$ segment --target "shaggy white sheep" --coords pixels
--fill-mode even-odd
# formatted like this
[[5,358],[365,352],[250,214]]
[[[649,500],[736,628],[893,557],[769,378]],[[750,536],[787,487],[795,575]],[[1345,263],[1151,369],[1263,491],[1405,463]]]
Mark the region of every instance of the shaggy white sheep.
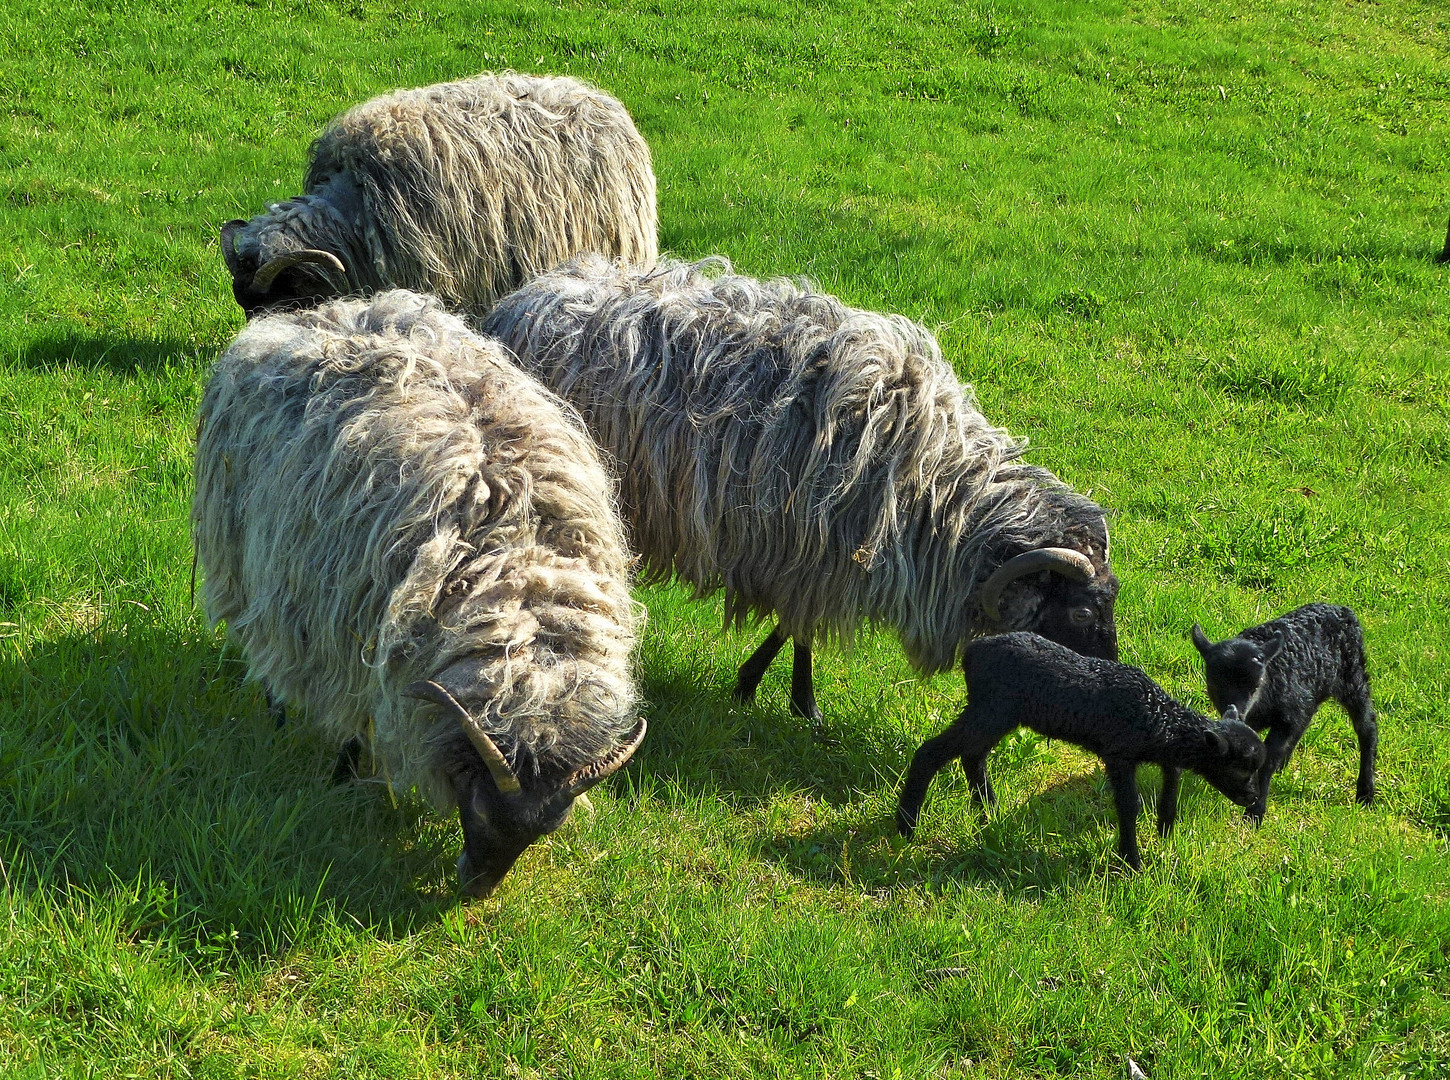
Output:
[[816,715],[809,648],[817,636],[848,638],[863,619],[897,628],[910,661],[923,673],[945,670],[973,634],[1030,629],[1086,654],[1116,659],[1115,596],[1104,510],[1042,469],[1019,462],[1024,444],[985,421],[926,330],[906,319],[849,308],[834,298],[782,281],[763,282],[733,274],[724,259],[638,270],[583,255],[503,298],[481,326],[510,347],[529,370],[579,409],[596,440],[617,460],[623,509],[636,547],[656,580],[676,574],[702,594],[723,588],[728,621],[775,615],[779,625],[741,669],[736,695],[748,699],[787,636],[796,642],[791,704],[803,715]]
[[657,253],[656,184],[647,147],[620,101],[573,78],[505,73],[387,94],[352,108],[332,121],[312,146],[304,194],[273,206],[250,221],[234,220],[222,227],[221,245],[237,301],[249,313],[398,286],[438,294],[452,308],[481,314],[498,296],[578,253],[591,251],[641,264],[653,263]]
[[439,806],[458,806],[466,840],[458,871],[464,889],[478,896],[491,892],[529,842],[561,825],[578,794],[626,762],[643,738],[629,658],[641,617],[628,592],[627,555],[610,482],[574,413],[432,298],[400,290],[252,321],[222,357],[205,391],[199,420],[193,524],[207,614],[245,648],[251,671],[277,700],[295,705],[340,741],[370,735],[374,756],[393,783],[418,787]]

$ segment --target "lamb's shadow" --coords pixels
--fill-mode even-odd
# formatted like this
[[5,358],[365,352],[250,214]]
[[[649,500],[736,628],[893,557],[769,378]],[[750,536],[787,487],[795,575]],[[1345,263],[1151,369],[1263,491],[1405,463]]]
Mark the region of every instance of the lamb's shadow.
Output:
[[214,347],[199,345],[195,342],[172,336],[148,338],[109,334],[67,333],[38,336],[17,352],[14,360],[20,367],[35,371],[46,371],[61,367],[76,367],[103,371],[122,377],[162,373],[170,366],[179,363],[193,366],[199,358],[209,358],[217,351]]
[[153,624],[132,629],[122,625],[65,635],[0,658],[0,699],[15,703],[0,742],[13,783],[0,786],[0,834],[14,885],[123,896],[146,932],[175,932],[182,943],[219,942],[218,954],[271,953],[285,948],[320,908],[384,937],[406,935],[457,901],[451,874],[459,843],[455,826],[397,792],[397,809],[385,783],[334,786],[328,777],[335,750],[297,722],[276,730],[259,689],[243,682],[241,663],[220,653],[210,634],[172,632]]
[[[1127,873],[1116,857],[1117,819],[1110,788],[1100,767],[1064,777],[1021,801],[1004,798],[1005,804],[986,814],[970,800],[961,777],[948,778],[945,770],[934,786],[931,801],[938,805],[924,815],[912,842],[897,837],[892,803],[866,820],[802,831],[762,832],[754,840],[762,857],[777,862],[805,880],[832,885],[848,882],[857,888],[885,893],[897,888],[985,887],[1009,897],[1075,891],[1104,872]],[[1143,809],[1138,818],[1138,837],[1146,861],[1162,857],[1163,843],[1155,836],[1159,786],[1156,768],[1146,767],[1139,771]],[[1194,778],[1185,776],[1179,815],[1193,811],[1202,797]],[[943,815],[962,815],[958,823]]]

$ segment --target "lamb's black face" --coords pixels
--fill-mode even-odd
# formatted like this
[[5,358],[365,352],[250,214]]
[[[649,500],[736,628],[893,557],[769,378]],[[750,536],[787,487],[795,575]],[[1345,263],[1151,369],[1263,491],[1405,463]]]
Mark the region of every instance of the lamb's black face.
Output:
[[526,848],[538,838],[555,830],[568,820],[574,799],[563,791],[541,801],[526,792],[511,796],[500,794],[489,775],[480,772],[471,782],[471,791],[460,794],[459,814],[464,834],[464,850],[458,860],[460,890],[467,896],[484,899],[494,891]]
[[1239,806],[1248,807],[1256,800],[1259,788],[1258,774],[1266,759],[1266,750],[1257,733],[1239,720],[1237,710],[1231,708],[1222,719],[1205,733],[1205,753],[1200,765],[1195,770],[1224,795]]
[[1116,577],[1109,573],[1086,584],[1079,584],[1057,574],[1048,574],[1044,598],[1038,609],[1036,625],[1031,628],[1042,636],[1084,655],[1117,662],[1119,658],[1114,609],[1119,586]]
[[1215,708],[1224,716],[1230,708],[1235,708],[1239,717],[1248,717],[1264,683],[1269,662],[1283,644],[1280,638],[1267,645],[1244,638],[1233,638],[1215,644],[1209,641],[1195,623],[1192,640],[1204,660],[1207,692]]

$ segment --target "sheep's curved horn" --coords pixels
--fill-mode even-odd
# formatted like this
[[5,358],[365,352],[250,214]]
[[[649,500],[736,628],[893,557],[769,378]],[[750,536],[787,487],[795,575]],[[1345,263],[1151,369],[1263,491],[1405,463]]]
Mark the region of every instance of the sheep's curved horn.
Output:
[[309,263],[319,263],[327,266],[346,277],[346,268],[339,258],[332,253],[316,249],[301,249],[280,255],[270,260],[258,269],[251,282],[252,291],[266,293],[280,272],[293,266]]
[[576,798],[625,765],[643,741],[647,728],[646,720],[641,716],[627,740],[601,759],[581,767],[565,780],[563,786],[571,796]]
[[472,744],[478,751],[501,793],[507,795],[518,794],[521,790],[521,784],[507,760],[492,740],[471,715],[444,687],[430,680],[423,680],[411,684],[403,690],[405,695],[436,704],[457,719]]
[[1094,577],[1095,570],[1091,561],[1080,552],[1069,548],[1049,547],[1027,551],[1009,560],[997,569],[981,587],[980,605],[984,613],[994,621],[1000,620],[1000,599],[1007,585],[1018,578],[1042,570],[1050,570],[1076,581],[1085,583]]
[[241,263],[239,254],[235,245],[235,234],[249,223],[242,219],[232,219],[224,224],[221,228],[220,241],[221,250],[226,266],[234,279],[240,279],[245,276],[246,272]]

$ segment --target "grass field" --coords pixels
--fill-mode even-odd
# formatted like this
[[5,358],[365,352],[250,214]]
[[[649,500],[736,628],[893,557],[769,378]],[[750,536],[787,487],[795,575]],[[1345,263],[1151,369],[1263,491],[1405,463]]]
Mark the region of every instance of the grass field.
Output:
[[[1450,267],[1434,264],[1450,209],[1450,10],[1437,0],[896,0],[868,5],[652,0],[627,4],[360,0],[8,0],[0,10],[0,1073],[23,1077],[1115,1077],[1130,1053],[1152,1078],[1450,1077],[1450,712]],[[912,751],[961,707],[960,676],[915,681],[889,635],[819,660],[820,730],[787,715],[784,671],[771,672],[755,707],[732,707],[727,690],[753,639],[719,632],[720,607],[669,588],[641,592],[652,617],[639,659],[652,734],[634,763],[595,797],[597,811],[531,849],[493,900],[459,907],[452,892],[457,826],[380,787],[329,788],[330,749],[297,725],[274,734],[261,695],[191,601],[187,520],[194,411],[208,366],[241,324],[216,247],[218,225],[298,190],[307,142],[333,112],[379,91],[503,67],[583,75],[624,100],[656,154],[664,247],[685,257],[724,252],[749,274],[805,274],[860,306],[899,311],[930,324],[991,418],[1032,439],[1032,458],[1112,507],[1123,653],[1188,701],[1207,707],[1187,628],[1196,618],[1216,638],[1312,598],[1352,604],[1365,622],[1382,731],[1380,805],[1354,807],[1352,735],[1338,707],[1328,706],[1277,786],[1262,830],[1192,777],[1175,836],[1145,841],[1143,874],[1124,874],[1111,854],[1116,820],[1097,761],[1020,733],[992,756],[1002,807],[987,820],[970,809],[960,774],[942,775],[911,846],[889,828],[895,785]]]

